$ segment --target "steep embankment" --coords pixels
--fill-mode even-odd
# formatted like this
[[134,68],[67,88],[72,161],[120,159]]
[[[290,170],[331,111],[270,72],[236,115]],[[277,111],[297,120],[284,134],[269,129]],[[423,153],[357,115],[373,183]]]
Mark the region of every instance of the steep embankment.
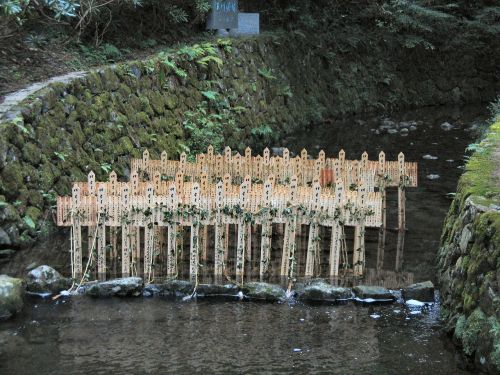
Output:
[[163,149],[173,156],[184,150],[199,151],[212,142],[218,149],[226,144],[241,150],[246,146],[274,145],[277,136],[329,116],[431,105],[492,100],[498,85],[499,70],[491,56],[497,56],[496,46],[483,50],[465,46],[458,50],[454,44],[428,49],[420,46],[401,48],[388,38],[372,38],[363,43],[353,42],[351,34],[333,41],[323,41],[320,36],[305,37],[298,35],[272,34],[255,39],[221,40],[173,50],[143,61],[135,61],[96,71],[68,83],[53,84],[20,103],[0,124],[0,252],[3,264],[20,249],[31,247],[37,238],[46,238],[53,228],[50,209],[57,194],[68,194],[73,180],[83,180],[92,169],[103,180],[112,168],[122,177],[127,175],[129,157],[138,157],[146,147],[155,159]]
[[498,373],[500,369],[500,116],[492,126],[486,138],[477,146],[477,150],[468,163],[466,171],[460,180],[457,193],[447,216],[442,237],[442,244],[438,255],[439,263],[438,272],[443,302],[443,316],[447,324],[448,331],[453,334],[455,340],[463,349],[464,353],[472,359],[477,366],[491,373]]

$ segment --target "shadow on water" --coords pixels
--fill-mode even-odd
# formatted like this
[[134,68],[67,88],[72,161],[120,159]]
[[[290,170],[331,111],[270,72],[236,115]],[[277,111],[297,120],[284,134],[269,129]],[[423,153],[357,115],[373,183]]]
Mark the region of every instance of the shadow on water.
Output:
[[[461,374],[451,343],[440,335],[439,304],[418,312],[402,304],[380,305],[357,305],[352,302],[339,305],[259,304],[248,302],[218,302],[202,301],[185,303],[143,298],[131,300],[74,298],[70,300],[47,301],[31,301],[19,317],[0,324],[0,374],[85,374],[230,373],[286,374],[291,373],[367,374]],[[463,161],[464,150],[474,137],[471,128],[482,120],[479,108],[460,109],[438,108],[413,111],[390,117],[396,123],[415,121],[415,128],[403,135],[399,132],[389,134],[379,126],[385,124],[381,117],[354,119],[313,127],[286,139],[282,145],[297,153],[305,146],[312,155],[322,149],[329,155],[335,155],[342,147],[350,158],[358,158],[365,149],[373,157],[383,150],[389,159],[395,159],[400,150],[405,152],[407,161],[419,161],[419,187],[407,192],[407,233],[401,273],[394,273],[396,233],[388,232],[383,272],[375,272],[377,231],[367,233],[367,272],[362,282],[396,288],[401,285],[434,278],[434,265],[442,224],[451,200],[446,195],[455,190]],[[391,193],[389,200],[388,228],[396,226],[396,195]],[[210,280],[210,266],[208,261],[201,273]],[[440,126],[445,122],[452,124],[454,129],[445,130]],[[252,260],[248,274],[253,275],[257,266]],[[258,240],[256,236],[253,253],[258,254]],[[273,251],[280,253],[279,243],[273,244]],[[437,156],[435,160],[423,159],[424,155]],[[437,179],[426,179],[430,174],[439,175]],[[299,253],[299,272],[303,254]],[[279,258],[274,269],[279,269]],[[326,269],[320,275],[326,277]]]

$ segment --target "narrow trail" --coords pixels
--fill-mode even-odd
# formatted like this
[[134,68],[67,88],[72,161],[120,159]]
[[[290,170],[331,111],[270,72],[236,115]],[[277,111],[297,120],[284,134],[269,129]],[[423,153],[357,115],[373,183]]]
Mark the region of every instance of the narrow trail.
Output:
[[77,71],[53,77],[44,81],[34,83],[22,89],[18,90],[6,95],[0,103],[0,120],[15,118],[20,111],[16,108],[18,104],[33,94],[48,86],[49,84],[58,82],[67,83],[75,79],[83,77],[88,73],[85,71]]

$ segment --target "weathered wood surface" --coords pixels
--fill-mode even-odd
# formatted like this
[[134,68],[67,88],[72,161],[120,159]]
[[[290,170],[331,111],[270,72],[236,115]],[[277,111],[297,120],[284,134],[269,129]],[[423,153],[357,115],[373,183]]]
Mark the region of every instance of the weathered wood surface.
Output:
[[[231,149],[226,147],[224,154],[218,155],[214,154],[213,148],[209,147],[206,154],[199,154],[194,162],[189,162],[185,153],[181,155],[180,160],[168,160],[168,155],[164,151],[159,160],[151,159],[148,150],[144,151],[142,159],[131,159],[131,175],[137,175],[152,181],[156,178],[168,180],[173,179],[179,172],[191,181],[199,181],[203,174],[211,181],[222,178],[227,174],[231,175],[232,183],[240,184],[245,176],[249,176],[253,182],[263,182],[272,174],[277,184],[288,184],[292,176],[296,176],[299,185],[311,185],[316,179],[322,186],[334,184],[341,180],[346,187],[354,185],[364,184],[367,191],[372,191],[379,186],[380,178],[384,179],[386,187],[398,187],[400,180],[400,161],[385,161],[385,154],[381,152],[377,160],[373,161],[368,160],[368,153],[363,153],[360,160],[345,160],[345,152],[341,150],[337,158],[326,158],[324,152],[320,151],[317,159],[311,159],[306,150],[302,150],[301,155],[291,158],[288,150],[284,149],[283,156],[270,156],[270,150],[265,148],[263,155],[252,156],[251,148],[246,148],[244,156],[237,153],[233,155]],[[404,162],[404,168],[408,187],[417,187],[417,162]]]

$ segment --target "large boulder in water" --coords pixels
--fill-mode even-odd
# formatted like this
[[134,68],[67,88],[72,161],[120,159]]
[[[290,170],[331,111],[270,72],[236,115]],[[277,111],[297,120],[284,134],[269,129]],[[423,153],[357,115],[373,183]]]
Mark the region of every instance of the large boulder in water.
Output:
[[63,290],[68,290],[71,286],[71,280],[67,278],[64,278],[61,274],[51,267],[46,265],[42,265],[28,272],[26,280],[27,284],[27,291],[34,293],[52,293],[56,294]]
[[395,296],[387,289],[383,287],[377,286],[369,286],[359,285],[352,288],[356,296],[361,299],[368,300],[382,301],[395,300]]
[[330,284],[322,279],[316,279],[305,283],[301,283],[297,284],[295,289],[297,297],[297,299],[304,301],[316,302],[325,301],[333,301],[344,300],[348,299],[352,297],[352,292],[349,288],[337,287]]
[[402,295],[405,300],[416,300],[424,302],[434,302],[434,284],[430,281],[427,281],[413,284],[402,290]]
[[14,278],[10,277],[6,275],[0,275],[0,319],[8,319],[13,315],[21,311],[24,303],[25,284],[22,279]]
[[244,285],[241,289],[245,296],[252,300],[261,300],[265,301],[274,302],[286,299],[286,292],[282,287],[278,285],[261,282],[249,282]]
[[142,278],[138,277],[129,277],[125,278],[122,278],[110,280],[108,281],[98,282],[89,286],[85,291],[85,294],[94,297],[110,297],[114,296],[123,297],[134,297],[141,296],[143,291],[143,282]]

